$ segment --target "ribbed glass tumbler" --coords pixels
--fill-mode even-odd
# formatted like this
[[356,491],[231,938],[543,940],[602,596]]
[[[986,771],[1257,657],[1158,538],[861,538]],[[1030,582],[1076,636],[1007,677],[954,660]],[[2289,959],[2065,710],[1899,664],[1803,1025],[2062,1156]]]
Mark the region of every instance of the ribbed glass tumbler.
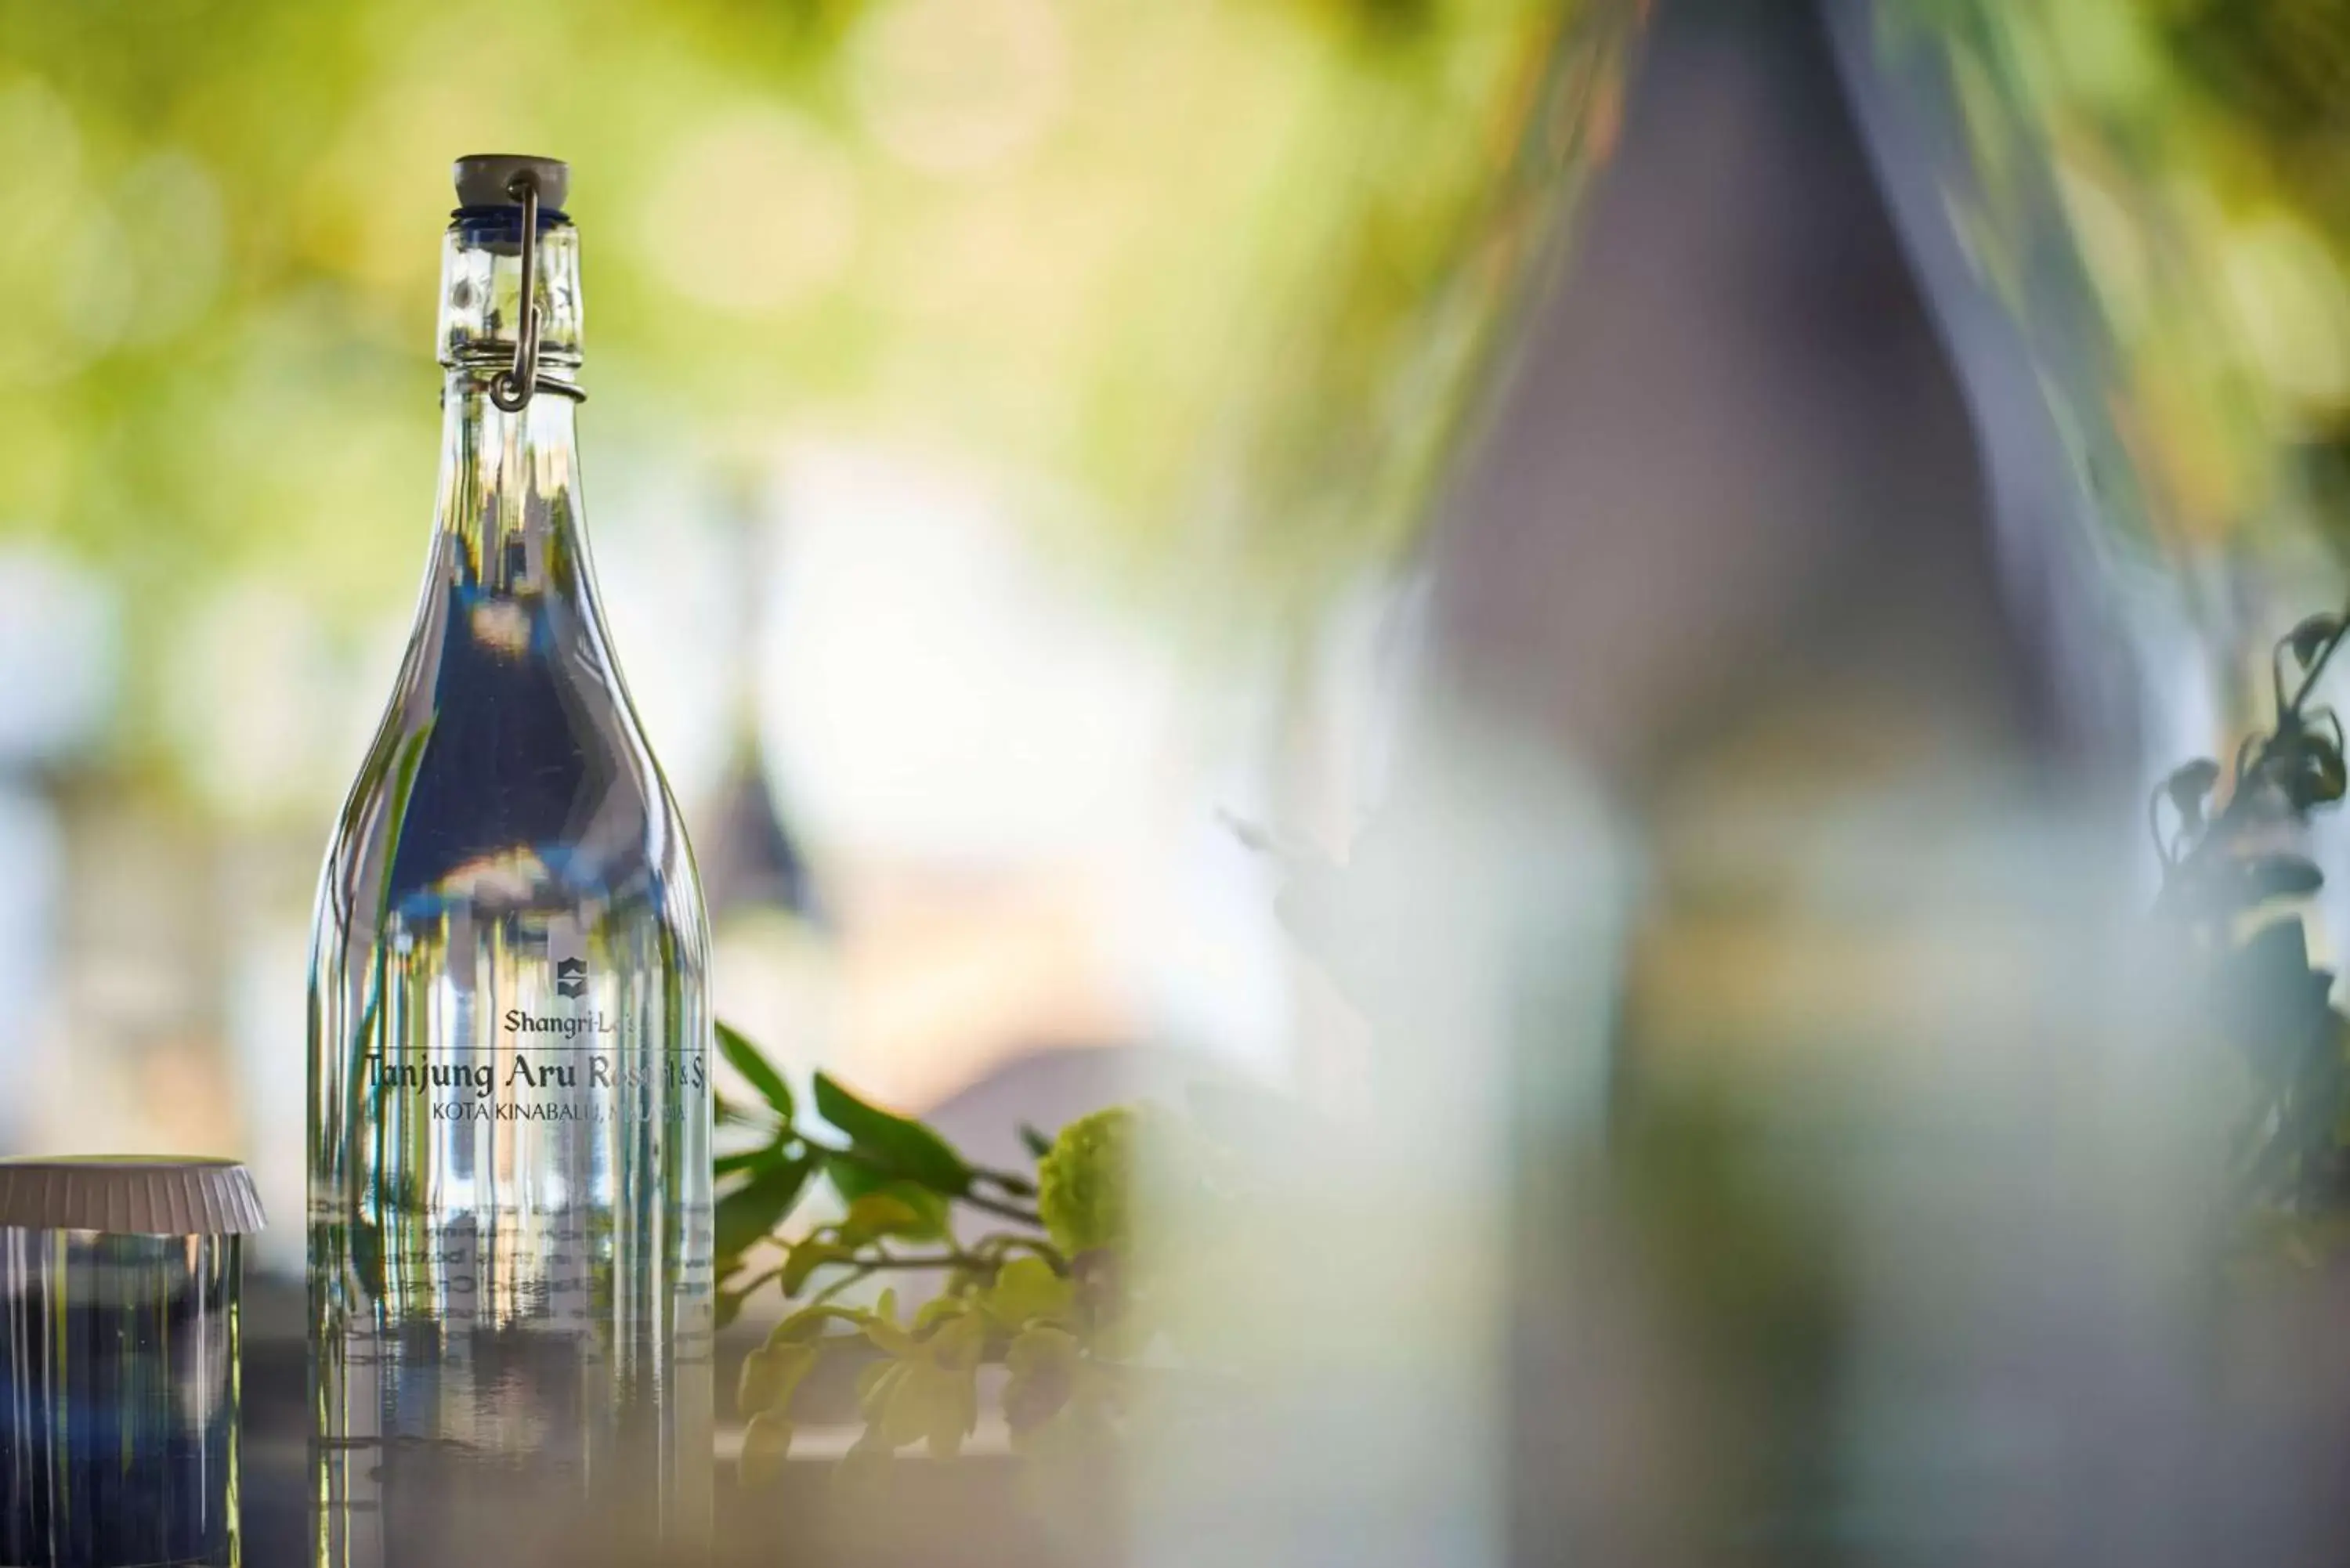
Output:
[[239,1238],[261,1228],[261,1211],[249,1174],[234,1162],[131,1158],[0,1159],[0,1563],[11,1568],[232,1568],[238,1563]]

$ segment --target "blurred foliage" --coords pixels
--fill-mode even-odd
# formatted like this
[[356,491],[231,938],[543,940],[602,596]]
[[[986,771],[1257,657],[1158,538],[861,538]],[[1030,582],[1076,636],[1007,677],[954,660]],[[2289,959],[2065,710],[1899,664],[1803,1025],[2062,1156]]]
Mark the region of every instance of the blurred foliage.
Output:
[[1984,279],[2026,327],[2069,437],[2111,520],[2137,527],[2178,562],[2220,550],[2272,550],[2320,535],[2337,556],[2350,541],[2341,479],[2350,444],[2350,108],[2339,89],[2350,69],[2350,11],[2337,0],[2067,0],[2062,5],[2009,5],[2001,0],[1884,0],[1883,41],[1890,60],[1938,59],[1955,115],[1959,160],[1945,192],[1964,244]]
[[665,448],[691,465],[770,451],[780,433],[882,435],[895,451],[951,450],[1022,497],[1056,549],[1145,591],[1180,596],[1204,573],[1241,604],[1291,606],[1399,545],[1458,425],[1503,314],[1533,271],[1557,207],[1611,134],[1621,53],[1638,0],[364,0],[322,6],[304,0],[0,0],[0,168],[8,171],[10,223],[0,226],[0,530],[59,537],[126,586],[140,636],[168,639],[189,600],[238,574],[288,586],[341,632],[408,601],[435,462],[431,326],[449,161],[463,151],[525,149],[570,158],[589,299],[590,443]]
[[[817,1121],[810,1121],[785,1079],[749,1040],[721,1025],[722,1054],[760,1096],[757,1106],[723,1107],[722,1121],[754,1130],[757,1142],[721,1158],[716,1267],[722,1323],[770,1283],[797,1303],[744,1361],[736,1395],[747,1424],[741,1469],[746,1485],[771,1480],[829,1380],[854,1379],[853,1410],[864,1426],[837,1478],[852,1500],[872,1496],[898,1451],[920,1445],[936,1459],[958,1454],[981,1420],[983,1372],[1002,1370],[1000,1407],[1015,1449],[1045,1461],[1029,1485],[1100,1502],[1099,1476],[1144,1390],[1139,1357],[1159,1333],[1130,1225],[1148,1141],[1160,1158],[1180,1136],[1171,1114],[1117,1106],[1082,1117],[1040,1147],[1035,1177],[974,1167],[930,1127],[867,1103],[822,1073],[813,1079]],[[876,1277],[908,1274],[942,1283],[906,1314],[894,1287],[864,1303],[847,1294]],[[828,1185],[838,1218],[795,1223],[804,1201]],[[959,1207],[999,1228],[964,1241],[950,1222]]]
[[2200,981],[2209,1009],[2208,1035],[2233,1046],[2244,1066],[2245,1103],[2230,1149],[2236,1217],[2254,1254],[2315,1262],[2350,1237],[2350,1015],[2330,1002],[2334,973],[2313,964],[2301,909],[2323,888],[2324,874],[2289,842],[2313,812],[2337,805],[2350,789],[2342,722],[2333,710],[2314,702],[2317,687],[2350,628],[2344,615],[2310,616],[2272,653],[2272,722],[2266,731],[2245,739],[2230,768],[2203,758],[2174,770],[2149,802],[2150,825],[2165,872],[2159,908],[2176,960]]

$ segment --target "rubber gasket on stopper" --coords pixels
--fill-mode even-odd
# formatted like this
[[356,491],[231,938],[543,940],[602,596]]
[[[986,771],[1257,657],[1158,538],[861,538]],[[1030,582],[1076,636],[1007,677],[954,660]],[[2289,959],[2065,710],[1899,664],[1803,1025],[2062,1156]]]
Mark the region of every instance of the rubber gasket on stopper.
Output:
[[263,1209],[249,1170],[236,1160],[133,1157],[0,1158],[0,1228],[88,1231],[120,1234],[174,1236],[246,1234],[264,1229]]

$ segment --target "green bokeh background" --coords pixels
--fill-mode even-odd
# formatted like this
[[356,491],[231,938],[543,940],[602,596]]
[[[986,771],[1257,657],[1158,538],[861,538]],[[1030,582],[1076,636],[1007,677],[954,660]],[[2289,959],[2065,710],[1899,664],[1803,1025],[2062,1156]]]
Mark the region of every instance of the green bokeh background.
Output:
[[148,765],[174,628],[192,599],[240,576],[295,591],[339,635],[407,602],[429,510],[437,440],[431,317],[451,158],[473,151],[539,151],[569,158],[585,245],[591,453],[632,443],[712,472],[743,467],[794,432],[850,431],[944,452],[1056,503],[1029,520],[1051,550],[1120,594],[1282,619],[1406,544],[1493,358],[1496,328],[1545,254],[1554,214],[1612,134],[1622,46],[1639,7],[1599,0],[536,0],[494,7],[452,0],[0,1],[0,155],[10,221],[0,228],[0,535],[56,542],[120,587],[129,677],[115,732],[122,761]]

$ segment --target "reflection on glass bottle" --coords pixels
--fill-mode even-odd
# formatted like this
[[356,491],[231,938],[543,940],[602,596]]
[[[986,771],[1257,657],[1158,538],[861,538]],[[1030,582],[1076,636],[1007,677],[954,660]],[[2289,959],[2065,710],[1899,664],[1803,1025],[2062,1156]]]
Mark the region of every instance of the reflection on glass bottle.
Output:
[[[317,1556],[336,1565],[526,1560],[531,1543],[577,1536],[691,1545],[708,1532],[712,1437],[707,940],[702,895],[680,820],[616,669],[584,546],[573,431],[580,316],[576,231],[561,211],[567,171],[553,161],[478,157],[457,165],[460,202],[444,243],[440,355],[448,370],[437,525],[418,620],[389,711],[339,822],[320,891],[311,981],[309,1199]],[[536,313],[536,376],[500,384],[528,327],[525,278]]]

